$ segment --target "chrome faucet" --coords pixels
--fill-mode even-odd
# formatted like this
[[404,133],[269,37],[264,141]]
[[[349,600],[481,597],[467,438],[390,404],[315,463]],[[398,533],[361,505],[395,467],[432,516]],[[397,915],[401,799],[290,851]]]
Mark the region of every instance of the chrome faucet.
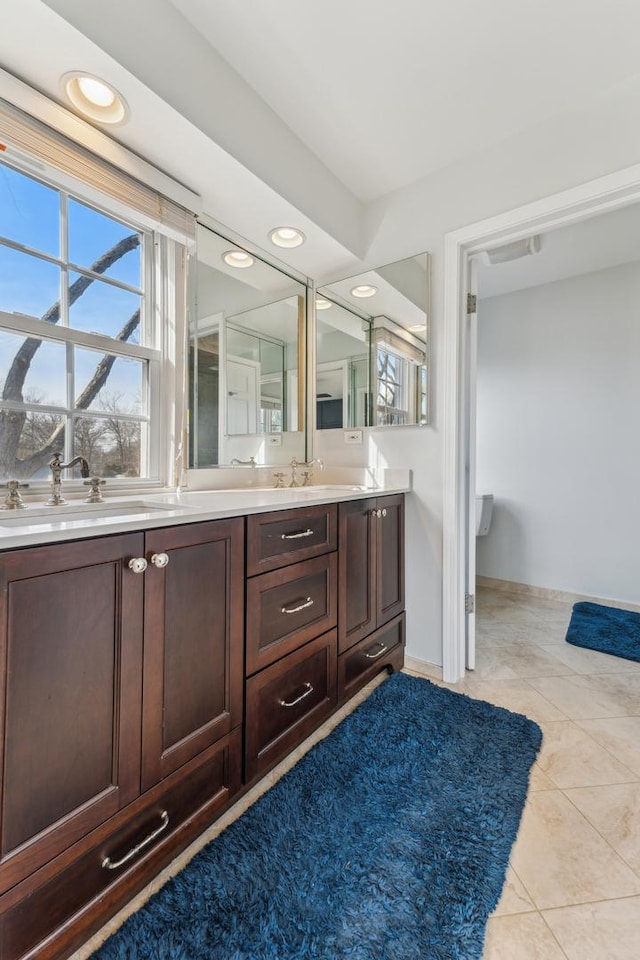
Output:
[[318,465],[321,471],[325,468],[324,462],[319,458],[315,458],[309,461],[301,462],[294,457],[290,462],[291,470],[291,478],[290,487],[296,487],[300,486],[297,476],[297,467],[306,467],[311,468],[304,472],[304,478],[302,486],[307,486],[311,485],[312,479],[312,469],[314,465]]
[[317,465],[322,472],[325,468],[325,465],[323,460],[319,458],[313,458],[313,459],[302,464],[299,465],[310,468],[303,473],[304,478],[302,486],[308,486],[312,484],[313,476],[313,466]]
[[63,505],[67,502],[61,495],[61,472],[65,469],[71,468],[77,464],[81,465],[81,476],[88,479],[90,472],[89,464],[83,456],[77,456],[66,464],[61,462],[61,453],[55,453],[48,465],[52,472],[52,494],[47,503],[48,506],[56,506]]

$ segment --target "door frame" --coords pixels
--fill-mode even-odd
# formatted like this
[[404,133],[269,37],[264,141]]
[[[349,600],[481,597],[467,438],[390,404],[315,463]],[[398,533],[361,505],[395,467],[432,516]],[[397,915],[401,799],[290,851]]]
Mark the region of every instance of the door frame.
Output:
[[469,410],[470,406],[469,351],[475,349],[468,335],[467,314],[467,296],[470,291],[469,258],[475,253],[540,232],[544,232],[640,201],[640,163],[446,234],[444,257],[444,292],[443,525],[443,680],[454,683],[465,675],[467,631],[465,596],[469,574],[468,549],[474,510],[469,508],[471,498],[466,477],[466,470],[471,447]]

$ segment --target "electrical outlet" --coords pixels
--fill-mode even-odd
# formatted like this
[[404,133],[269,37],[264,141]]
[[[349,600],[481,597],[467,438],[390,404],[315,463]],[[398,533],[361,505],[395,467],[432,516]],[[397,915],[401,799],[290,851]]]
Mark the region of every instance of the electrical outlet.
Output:
[[344,444],[354,444],[361,445],[363,437],[362,430],[352,430],[344,432]]
[[282,439],[280,435],[270,435],[267,439],[267,445],[273,447],[278,446],[282,446]]

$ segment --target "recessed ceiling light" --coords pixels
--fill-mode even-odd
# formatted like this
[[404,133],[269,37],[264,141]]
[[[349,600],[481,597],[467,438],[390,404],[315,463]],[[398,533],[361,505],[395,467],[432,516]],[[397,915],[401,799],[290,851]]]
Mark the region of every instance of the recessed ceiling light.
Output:
[[410,332],[415,333],[425,333],[427,328],[426,324],[413,324],[407,328]]
[[103,80],[89,73],[75,71],[64,74],[61,80],[62,91],[75,109],[90,119],[97,122],[112,125],[120,124],[127,120],[130,112],[127,104],[123,97],[109,84]]
[[222,257],[223,261],[230,266],[240,269],[251,267],[254,263],[254,258],[244,251],[238,250],[231,250],[224,253]]
[[318,296],[315,301],[316,309],[319,310],[325,310],[331,308],[332,304],[330,301],[323,297]]
[[269,237],[271,242],[278,246],[285,248],[292,248],[300,246],[305,240],[304,234],[298,229],[290,227],[278,227],[269,232]]
[[354,297],[361,298],[368,298],[374,296],[378,292],[376,286],[366,285],[358,285],[351,289],[351,293]]

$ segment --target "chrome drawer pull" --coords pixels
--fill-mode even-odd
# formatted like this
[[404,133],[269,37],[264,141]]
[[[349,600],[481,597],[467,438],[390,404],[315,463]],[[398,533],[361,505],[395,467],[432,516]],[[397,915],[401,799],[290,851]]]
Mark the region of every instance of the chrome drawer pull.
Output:
[[313,535],[314,531],[308,527],[306,530],[297,532],[290,534],[285,533],[281,534],[281,540],[292,540],[309,537]]
[[101,866],[106,869],[111,870],[117,869],[130,861],[138,854],[158,837],[169,825],[169,816],[167,810],[161,812],[161,825],[153,831],[119,860],[113,861],[108,856],[103,859]]
[[161,569],[167,566],[169,562],[169,555],[166,553],[154,553],[151,558],[151,563],[156,567]]
[[[387,645],[383,643],[376,644],[381,648],[377,653],[365,652],[364,655],[367,659],[375,660],[384,654],[388,649]],[[374,648],[372,647],[370,650]]]
[[300,703],[304,699],[312,693],[314,688],[309,682],[305,682],[303,685],[305,689],[302,694],[292,701],[280,700],[279,702],[282,707],[289,708],[294,706]]
[[303,602],[294,607],[289,607],[285,606],[281,607],[281,614],[294,614],[310,607],[314,604],[314,600],[310,597],[306,597]]
[[133,558],[129,560],[128,566],[134,573],[139,574],[144,572],[147,568],[148,564],[146,558]]

